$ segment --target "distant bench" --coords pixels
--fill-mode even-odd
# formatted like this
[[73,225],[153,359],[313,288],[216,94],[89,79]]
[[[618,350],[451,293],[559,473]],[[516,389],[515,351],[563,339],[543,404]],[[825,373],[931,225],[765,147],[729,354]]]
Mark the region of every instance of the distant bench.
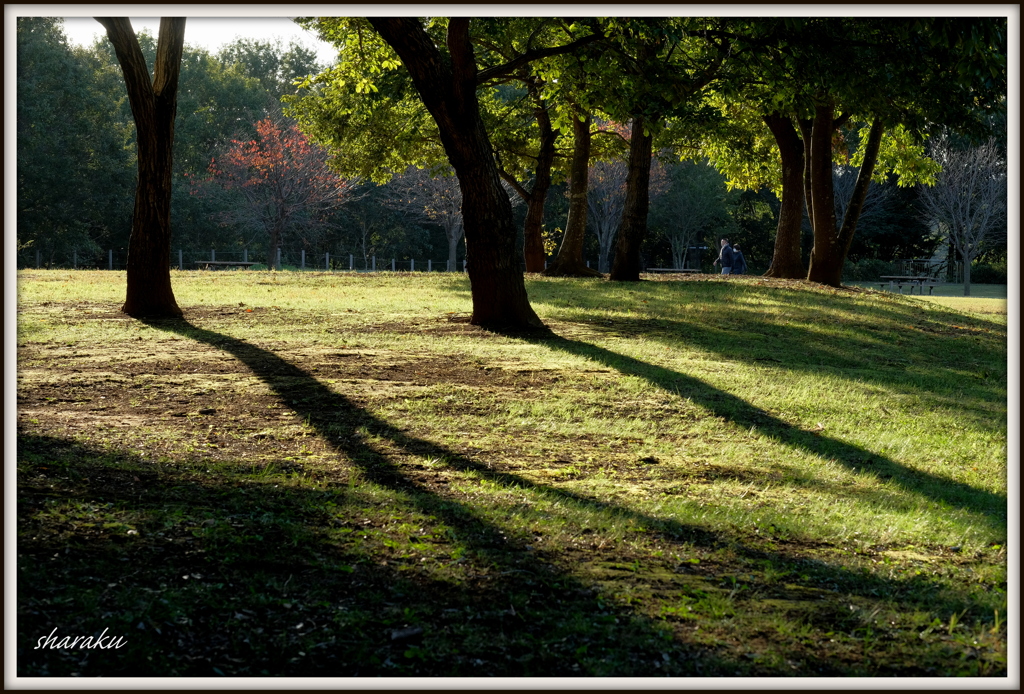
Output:
[[941,284],[938,280],[930,277],[918,276],[881,276],[880,288],[884,290],[888,284],[889,291],[893,291],[894,287],[898,287],[901,294],[904,285],[908,285],[910,294],[913,294],[914,287],[918,287],[918,293],[923,295],[923,288],[928,287],[929,291],[929,295],[932,295],[933,289]]
[[221,267],[229,268],[230,267],[240,267],[247,269],[257,263],[253,262],[221,261],[214,261],[196,261],[195,264],[199,269],[215,270]]
[[698,269],[687,269],[665,268],[646,268],[646,272],[651,273],[661,272],[668,273],[699,273],[702,272]]

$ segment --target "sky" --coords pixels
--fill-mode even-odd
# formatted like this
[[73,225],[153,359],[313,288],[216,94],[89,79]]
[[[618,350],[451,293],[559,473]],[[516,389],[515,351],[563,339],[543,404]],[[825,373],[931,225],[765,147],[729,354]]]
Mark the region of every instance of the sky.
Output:
[[[223,45],[241,37],[272,41],[279,38],[284,46],[294,41],[315,50],[321,64],[333,62],[336,54],[334,49],[329,43],[319,40],[314,33],[304,30],[287,17],[189,17],[186,22],[185,37],[186,44],[204,48],[215,54]],[[83,46],[92,45],[96,38],[106,37],[101,25],[91,17],[65,17],[64,21],[65,33],[72,44]],[[155,37],[159,32],[159,16],[151,17],[130,17],[133,27],[137,33],[146,27]]]

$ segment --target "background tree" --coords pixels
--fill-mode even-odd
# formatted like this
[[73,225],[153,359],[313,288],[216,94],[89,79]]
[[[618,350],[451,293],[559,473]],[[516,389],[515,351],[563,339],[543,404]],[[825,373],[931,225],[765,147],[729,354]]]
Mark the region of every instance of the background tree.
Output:
[[729,215],[725,203],[726,188],[721,174],[705,162],[684,161],[665,168],[667,181],[662,190],[652,201],[651,212],[652,227],[660,228],[670,244],[673,268],[686,268],[688,249],[704,238],[704,233],[717,222],[720,229]]
[[611,255],[616,234],[621,223],[624,208],[629,167],[627,162],[621,159],[595,163],[589,167],[587,197],[587,220],[599,243],[598,272],[609,273],[611,264]]
[[174,129],[180,61],[184,43],[185,18],[162,18],[152,79],[129,18],[96,18],[106,30],[121,66],[135,122],[138,153],[138,179],[127,265],[127,292],[122,311],[135,317],[180,317],[182,313],[175,300],[170,281],[170,208],[172,188]]
[[267,241],[267,267],[274,267],[278,260],[278,249],[284,236],[289,233],[305,246],[330,223],[329,215],[352,196],[353,186],[329,168],[325,152],[308,141],[295,124],[268,118],[256,123],[256,137],[250,140],[233,140],[221,155],[210,163],[211,180],[229,191],[237,191],[246,203],[228,214],[229,221],[263,230]]
[[571,118],[574,141],[567,195],[569,199],[569,205],[565,227],[555,260],[544,272],[551,276],[600,276],[601,272],[586,267],[583,257],[589,207],[589,172],[592,140],[590,115],[576,111]]
[[111,81],[98,79],[98,67],[85,50],[69,48],[60,18],[22,17],[17,19],[17,245],[47,265],[77,256],[79,264],[97,263],[105,245],[127,240],[131,219],[130,196],[134,186],[134,159],[129,149],[131,115],[127,113],[128,127],[115,126],[119,115],[117,100],[123,97],[124,87],[119,77],[110,90]]
[[457,255],[458,245],[464,234],[464,226],[462,214],[462,197],[458,182],[450,170],[445,176],[443,171],[433,175],[427,170],[410,167],[402,174],[394,177],[386,186],[390,193],[387,204],[394,209],[398,209],[414,220],[436,223],[443,228],[448,244],[447,269],[452,272],[457,271]]
[[971,264],[992,237],[1006,234],[1007,210],[1007,198],[1006,162],[1000,154],[994,140],[983,145],[962,149],[954,149],[946,137],[933,144],[932,156],[943,167],[935,185],[921,188],[923,208],[928,219],[944,232],[963,260],[964,296],[970,296]]
[[280,102],[282,96],[293,94],[297,91],[295,80],[320,73],[322,66],[318,63],[315,51],[293,41],[286,46],[279,40],[271,41],[247,38],[238,38],[219,49],[217,60],[226,67],[236,68],[242,76],[256,80],[267,97],[265,101],[266,115],[275,115],[281,109]]

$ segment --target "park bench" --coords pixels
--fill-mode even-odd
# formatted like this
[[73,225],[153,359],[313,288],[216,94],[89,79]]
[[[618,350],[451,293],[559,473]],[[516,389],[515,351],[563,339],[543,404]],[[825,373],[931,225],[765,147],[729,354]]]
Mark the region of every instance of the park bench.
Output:
[[923,288],[928,286],[930,296],[934,288],[940,283],[932,277],[919,275],[915,276],[881,276],[880,288],[884,290],[887,284],[890,291],[895,291],[895,287],[899,287],[899,293],[902,294],[903,285],[909,286],[909,294],[913,294],[914,287],[918,287],[919,293],[923,293]]
[[247,269],[257,263],[253,262],[221,261],[203,260],[205,261],[196,261],[195,264],[199,269],[215,270],[222,267],[226,268],[235,267],[242,267],[243,269]]
[[688,269],[666,268],[646,268],[646,272],[651,273],[661,272],[668,273],[698,273],[701,271],[698,269]]

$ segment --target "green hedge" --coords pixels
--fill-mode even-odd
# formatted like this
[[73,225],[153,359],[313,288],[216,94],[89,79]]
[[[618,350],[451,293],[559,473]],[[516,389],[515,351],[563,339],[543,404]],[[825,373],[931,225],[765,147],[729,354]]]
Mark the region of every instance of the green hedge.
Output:
[[848,260],[844,265],[843,272],[843,281],[849,281],[870,282],[878,280],[880,276],[887,275],[898,275],[896,263],[873,259],[863,259],[855,263]]
[[971,273],[971,284],[1007,284],[1007,265],[1005,261],[994,263],[982,263],[976,262],[972,264]]

